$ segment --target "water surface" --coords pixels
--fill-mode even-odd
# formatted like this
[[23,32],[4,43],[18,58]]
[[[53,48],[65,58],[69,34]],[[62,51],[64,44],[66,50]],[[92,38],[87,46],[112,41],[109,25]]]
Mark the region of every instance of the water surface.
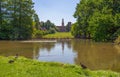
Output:
[[28,58],[35,59],[42,61],[59,62],[73,64],[81,65],[79,64],[81,63],[88,67],[89,69],[94,70],[110,70],[120,72],[120,47],[119,45],[115,45],[111,43],[97,43],[90,40],[79,40],[75,39],[77,40],[57,40],[59,41],[53,40],[42,41],[36,42],[38,41],[33,42],[29,41],[0,41],[0,55],[3,56],[14,56],[15,54],[19,54],[20,56],[24,56]]

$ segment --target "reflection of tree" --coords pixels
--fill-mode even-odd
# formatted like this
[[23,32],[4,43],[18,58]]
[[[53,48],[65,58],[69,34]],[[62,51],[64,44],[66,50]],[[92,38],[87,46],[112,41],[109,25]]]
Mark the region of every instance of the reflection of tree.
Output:
[[34,56],[38,56],[39,50],[40,49],[47,49],[48,51],[52,50],[50,49],[53,48],[55,43],[27,43],[13,42],[2,42],[4,43],[0,43],[1,48],[0,49],[0,55],[7,56],[13,56],[18,53],[20,56],[24,56],[29,58],[33,58],[33,56],[36,57]]
[[38,55],[39,51],[39,44],[35,44],[34,42],[33,47],[33,59],[37,59],[39,57],[39,53]]
[[[112,45],[105,43],[95,43],[88,40],[84,41],[86,40],[74,40],[72,41],[73,51],[74,49],[76,53],[77,51],[77,57],[75,59],[76,64],[80,64],[80,62],[88,67],[88,68],[93,69],[111,69],[113,70],[112,66],[114,65],[114,68],[120,69],[120,53],[119,55],[117,51]],[[118,71],[117,69],[116,71]]]
[[71,46],[71,40],[67,39],[61,39],[63,40],[59,40],[57,43],[62,45],[62,51],[64,51],[65,44],[70,50]]
[[67,43],[66,44],[69,49],[71,49],[71,41],[69,40],[65,42]]
[[28,43],[14,42],[1,42],[0,45],[1,49],[0,47],[0,55],[5,56],[13,56],[17,54],[21,55],[19,56],[24,56],[28,58],[32,58],[36,59],[39,55],[40,49],[47,49],[47,51],[50,51],[55,45],[55,43],[45,43],[47,42],[43,43]]
[[62,54],[64,54],[64,45],[65,47],[64,41],[62,41]]
[[120,62],[117,61],[120,61],[120,46],[118,45],[113,46],[115,47],[116,50],[117,48],[117,52],[118,54],[116,56],[116,60],[114,60],[114,62],[111,68],[115,71],[118,70],[116,71],[120,72]]
[[[34,46],[33,48],[33,43],[27,43],[13,42],[7,42],[9,41],[0,43],[1,48],[0,49],[0,55],[5,56],[14,56],[15,54],[19,54],[19,56],[24,56],[28,58],[33,58],[33,52]],[[36,51],[36,52],[37,54],[39,50],[37,47],[35,51]]]
[[120,45],[115,45],[116,50],[117,48],[118,53],[120,53]]
[[45,43],[41,43],[39,47],[41,48],[39,49],[46,49],[48,52],[52,51],[50,50],[55,47],[55,42],[48,42],[50,43],[46,42]]

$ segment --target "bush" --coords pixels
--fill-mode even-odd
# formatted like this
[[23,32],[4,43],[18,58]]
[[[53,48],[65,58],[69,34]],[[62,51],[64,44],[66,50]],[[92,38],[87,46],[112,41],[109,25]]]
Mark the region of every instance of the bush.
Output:
[[36,38],[41,38],[43,34],[43,32],[39,30],[37,30],[35,34]]
[[48,34],[48,32],[47,31],[35,30],[34,30],[33,34],[33,38],[42,38],[42,36]]
[[49,31],[49,34],[52,34],[56,33],[56,30],[53,28],[52,27]]

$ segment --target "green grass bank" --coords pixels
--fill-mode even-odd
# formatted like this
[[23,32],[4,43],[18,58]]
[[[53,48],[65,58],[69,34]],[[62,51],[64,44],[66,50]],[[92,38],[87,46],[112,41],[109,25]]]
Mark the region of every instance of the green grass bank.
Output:
[[74,38],[70,32],[58,32],[54,34],[49,34],[42,37],[43,38],[45,38],[48,39],[46,38],[51,39],[66,39],[71,38],[69,39]]
[[75,65],[63,64],[59,63],[45,62],[40,62],[36,60],[33,60],[22,57],[20,57],[13,63],[8,63],[8,61],[13,59],[13,57],[0,57],[0,77],[120,77],[120,74],[115,72],[107,71],[92,71],[88,69],[83,69],[79,66]]

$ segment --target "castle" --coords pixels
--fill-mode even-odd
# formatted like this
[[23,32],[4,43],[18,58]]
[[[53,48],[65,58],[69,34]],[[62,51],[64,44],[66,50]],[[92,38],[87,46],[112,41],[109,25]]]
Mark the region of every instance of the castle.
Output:
[[[58,31],[61,32],[65,32],[70,31],[71,26],[71,22],[68,22],[67,27],[64,25],[64,19],[62,19],[62,21],[61,26],[57,26]],[[68,30],[67,28],[68,26]]]

